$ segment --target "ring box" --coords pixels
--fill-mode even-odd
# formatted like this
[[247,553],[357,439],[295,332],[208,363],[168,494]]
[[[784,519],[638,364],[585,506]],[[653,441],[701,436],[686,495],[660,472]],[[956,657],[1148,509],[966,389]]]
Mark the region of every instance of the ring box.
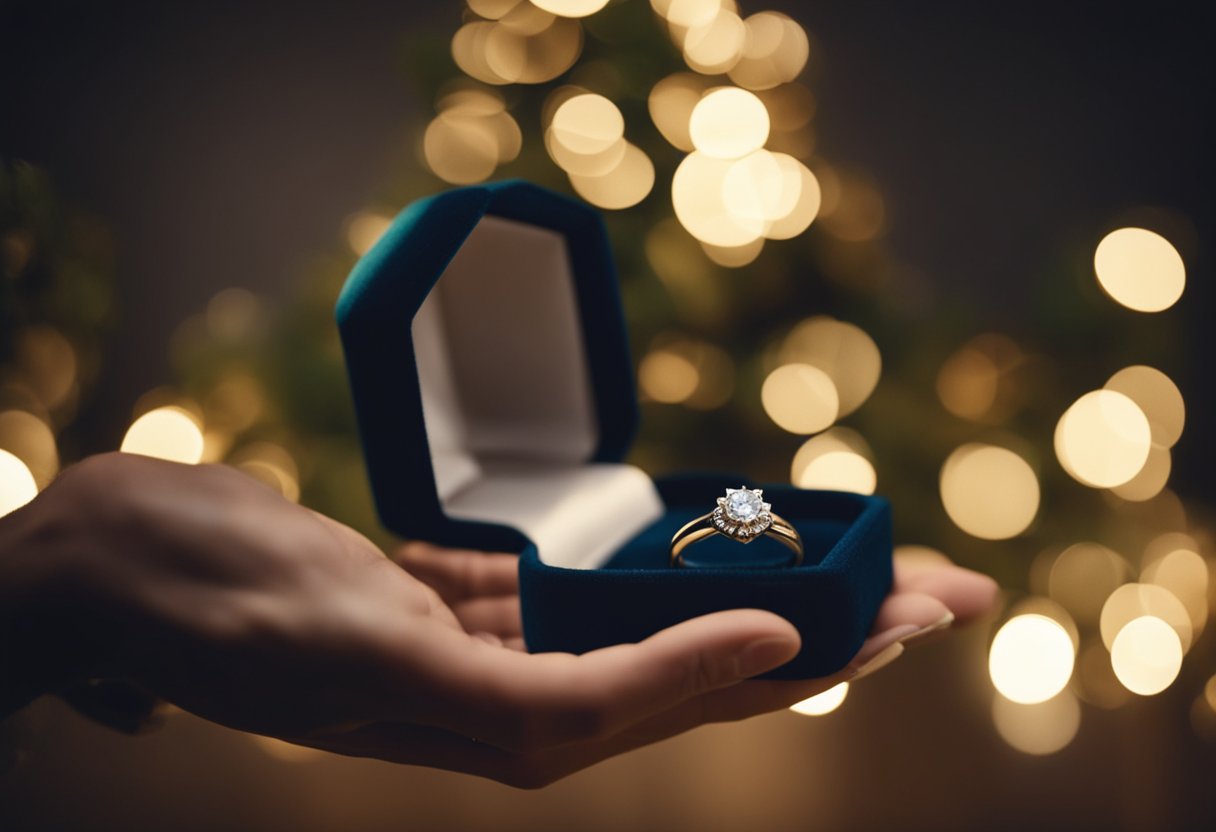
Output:
[[736,475],[687,474],[656,483],[640,469],[623,462],[639,419],[625,321],[607,233],[597,212],[581,203],[520,180],[449,190],[409,205],[353,270],[338,300],[337,316],[378,516],[389,530],[402,536],[465,549],[518,552],[523,629],[528,650],[581,652],[640,639],[696,615],[740,607],[767,609],[791,621],[803,635],[802,651],[768,678],[811,678],[840,670],[858,650],[892,581],[890,510],[882,497],[766,486],[764,499],[797,528],[807,549],[801,566],[764,565],[764,546],[782,547],[762,538],[745,546],[715,535],[687,551],[698,567],[669,566],[669,542],[679,526],[711,510],[726,488],[742,484]]

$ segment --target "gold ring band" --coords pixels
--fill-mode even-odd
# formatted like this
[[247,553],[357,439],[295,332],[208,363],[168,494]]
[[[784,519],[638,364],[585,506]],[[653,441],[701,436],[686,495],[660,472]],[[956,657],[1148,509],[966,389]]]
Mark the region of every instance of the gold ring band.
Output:
[[683,553],[687,547],[715,535],[721,535],[742,543],[749,543],[763,536],[772,538],[791,550],[794,556],[791,566],[800,566],[804,555],[804,548],[799,533],[788,521],[771,511],[771,504],[763,502],[763,490],[742,488],[728,489],[725,497],[718,498],[718,505],[714,510],[691,521],[680,528],[672,538],[669,563],[673,568],[686,566]]

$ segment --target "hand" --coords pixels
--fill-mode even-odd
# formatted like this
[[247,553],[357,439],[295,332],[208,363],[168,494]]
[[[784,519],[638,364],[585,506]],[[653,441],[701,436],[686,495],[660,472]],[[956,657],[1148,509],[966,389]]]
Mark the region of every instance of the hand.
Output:
[[582,655],[522,653],[513,556],[447,552],[416,544],[397,553],[405,572],[356,532],[283,499],[240,473],[220,466],[191,467],[114,453],[72,467],[32,503],[0,522],[0,592],[7,629],[26,633],[13,670],[47,690],[89,677],[126,677],[193,713],[225,725],[342,753],[469,772],[520,786],[542,785],[600,760],[711,721],[737,719],[780,708],[835,684],[918,633],[981,613],[994,598],[991,580],[950,566],[898,570],[896,591],[882,608],[877,633],[841,675],[807,682],[738,682],[789,661],[799,650],[798,632],[778,616],[755,610],[726,611],[680,624],[635,645],[617,646]]

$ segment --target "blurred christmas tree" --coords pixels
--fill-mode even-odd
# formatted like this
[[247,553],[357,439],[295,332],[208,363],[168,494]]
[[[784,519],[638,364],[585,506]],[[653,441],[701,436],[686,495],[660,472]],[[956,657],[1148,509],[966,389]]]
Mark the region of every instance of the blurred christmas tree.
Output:
[[[1064,642],[1063,675],[1019,666],[994,647],[993,680],[1004,694],[997,726],[1035,719],[1027,703],[1047,700],[1071,714],[1075,698],[1108,708],[1179,676],[1161,657],[1193,650],[1211,607],[1207,533],[1200,517],[1168,488],[1171,451],[1185,423],[1183,398],[1165,372],[1184,372],[1173,306],[1185,282],[1186,223],[1164,211],[1086,220],[1096,233],[1036,272],[1033,308],[1017,332],[989,333],[959,301],[934,301],[931,282],[884,248],[887,211],[880,189],[864,173],[834,165],[815,144],[817,50],[799,23],[774,11],[743,15],[732,0],[471,0],[450,41],[419,35],[405,51],[409,77],[437,112],[418,133],[415,157],[387,177],[377,203],[347,220],[345,247],[322,259],[289,310],[270,316],[246,290],[227,289],[180,329],[171,350],[182,383],[144,397],[135,413],[176,414],[169,425],[132,425],[131,448],[177,430],[182,457],[232,463],[284,493],[380,538],[364,474],[333,316],[334,300],[355,259],[369,249],[401,206],[446,186],[516,176],[577,195],[606,211],[636,354],[644,420],[632,459],[655,475],[701,464],[808,487],[884,493],[893,499],[897,539],[924,558],[942,550],[1027,597],[1010,612],[1043,615],[1051,624],[1041,645],[1033,628],[1014,627],[1003,641],[1047,657]],[[1002,687],[1006,678],[1039,680],[1029,692]],[[1144,617],[1167,623],[1164,630],[1126,628]],[[1191,661],[1186,685],[1211,673]]]

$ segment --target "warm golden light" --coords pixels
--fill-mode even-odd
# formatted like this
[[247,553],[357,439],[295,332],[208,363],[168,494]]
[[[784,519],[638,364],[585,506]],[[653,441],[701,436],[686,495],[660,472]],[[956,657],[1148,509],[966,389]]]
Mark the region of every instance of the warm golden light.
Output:
[[800,488],[842,491],[869,495],[874,493],[876,486],[876,472],[869,460],[859,454],[849,451],[832,451],[814,458],[805,466],[799,479],[796,483]]
[[1129,623],[1138,618],[1147,616],[1159,619],[1167,623],[1177,634],[1183,651],[1187,651],[1191,645],[1194,631],[1187,609],[1181,600],[1164,587],[1146,583],[1129,583],[1121,586],[1112,593],[1104,604],[1100,618],[1100,632],[1104,643],[1108,649],[1112,649],[1117,634]]
[[787,154],[771,154],[778,159],[782,169],[782,187],[785,193],[796,191],[797,196],[792,208],[787,214],[773,219],[769,222],[764,232],[768,238],[777,240],[790,239],[800,234],[808,228],[818,215],[821,207],[821,191],[818,181],[812,172],[805,165]]
[[801,189],[800,162],[784,154],[775,154],[765,150],[758,150],[733,163],[723,180],[723,197],[729,211],[744,222],[758,221],[767,225],[785,217],[797,207]]
[[638,381],[643,394],[656,401],[671,404],[683,402],[691,396],[699,384],[700,374],[694,363],[685,356],[669,350],[660,349],[651,352],[642,359],[638,369]]
[[690,136],[695,148],[703,154],[718,159],[738,159],[762,148],[768,137],[770,126],[767,110],[755,94],[738,88],[726,87],[709,92],[694,107],[690,121]]
[[570,152],[590,156],[602,153],[617,144],[624,137],[624,121],[619,109],[608,99],[603,96],[591,93],[584,93],[568,98],[555,111],[550,127],[554,141]]
[[1024,753],[1039,756],[1056,753],[1068,745],[1078,733],[1081,717],[1080,704],[1072,693],[1065,690],[1048,700],[1033,704],[1020,704],[999,695],[994,696],[992,710],[994,723],[1000,736],[1013,748]]
[[651,0],[651,5],[658,14],[674,25],[687,28],[708,25],[719,12],[722,6],[722,0]]
[[738,268],[754,262],[764,248],[765,240],[762,238],[741,246],[725,247],[712,245],[699,241],[698,242],[708,258],[716,264],[729,268]]
[[243,446],[227,461],[233,466],[276,491],[292,502],[298,502],[300,497],[299,474],[298,466],[289,452],[281,446],[270,442],[260,441]]
[[20,458],[6,450],[0,449],[0,518],[27,504],[37,496],[38,488],[31,471]]
[[972,339],[954,353],[943,363],[936,380],[937,394],[945,409],[956,416],[973,421],[998,422],[1006,418],[1018,403],[1016,394],[1019,390],[1012,375],[1023,362],[1022,352],[1016,343],[1006,336],[996,333],[984,333]]
[[204,449],[204,440],[200,426],[192,415],[182,408],[170,406],[154,409],[135,420],[129,428],[122,442],[121,449],[124,452],[195,465],[201,460]]
[[809,41],[803,28],[795,21],[783,14],[765,11],[745,18],[745,41],[742,54],[729,73],[730,80],[742,87],[755,90],[769,89],[797,78],[805,68],[809,53]]
[[1062,691],[1071,677],[1075,658],[1073,642],[1066,630],[1057,621],[1042,615],[1030,614],[1016,616],[1004,624],[993,639],[989,655],[989,674],[996,689],[1006,698],[1021,704],[1033,704],[1047,701]]
[[815,433],[829,427],[837,418],[839,403],[836,389],[830,377],[820,369],[806,364],[786,364],[771,372],[764,381],[761,392],[761,399],[765,412],[780,427],[792,433],[805,434]]
[[672,199],[676,217],[688,232],[702,242],[723,247],[747,246],[762,237],[766,229],[763,221],[757,219],[749,221],[731,213],[724,200],[724,181],[732,165],[732,161],[711,157],[699,152],[693,152],[688,155],[677,168],[672,181]]
[[798,324],[783,341],[779,356],[783,362],[809,364],[827,373],[835,385],[839,398],[839,418],[843,417],[853,412],[867,400],[879,382],[882,366],[881,355],[875,342],[865,331],[853,324],[820,315],[809,318]]
[[1142,502],[1152,499],[1162,492],[1168,483],[1172,470],[1172,458],[1170,450],[1154,442],[1150,447],[1149,453],[1144,465],[1138,473],[1129,481],[1110,489],[1112,493],[1125,500],[1133,502]]
[[0,413],[0,447],[18,457],[26,465],[39,488],[43,488],[51,482],[59,470],[59,457],[55,435],[49,425],[42,419],[24,410],[9,410]]
[[494,172],[499,160],[498,140],[493,130],[481,119],[455,117],[442,112],[427,126],[423,139],[423,152],[426,163],[435,175],[452,184],[469,184],[485,180]]
[[1210,580],[1208,562],[1197,552],[1197,547],[1187,546],[1172,547],[1155,558],[1151,553],[1157,548],[1155,540],[1146,553],[1146,563],[1141,576],[1141,582],[1164,588],[1177,598],[1185,607],[1195,634],[1199,633],[1206,623],[1208,612],[1208,597]]
[[648,97],[648,110],[654,124],[666,140],[675,147],[686,152],[695,150],[688,130],[692,111],[712,82],[705,78],[691,73],[677,73],[668,76],[655,84]]
[[570,181],[576,192],[590,203],[604,209],[619,210],[634,206],[647,196],[653,187],[655,179],[655,172],[653,164],[647,155],[638,147],[630,143],[624,143],[624,152],[620,163],[605,173],[597,176],[590,176],[569,172]]
[[823,692],[790,706],[790,710],[801,715],[814,716],[825,715],[839,708],[847,696],[849,688],[849,683],[843,682]]
[[1098,282],[1111,298],[1125,307],[1142,312],[1158,312],[1169,308],[1180,298],[1185,288],[1186,272],[1182,258],[1172,244],[1162,236],[1145,228],[1119,228],[1104,237],[1097,247],[1094,257],[1094,267]]
[[1137,475],[1146,463],[1151,445],[1151,432],[1149,422],[1143,411],[1127,395],[1109,390],[1096,390],[1085,394],[1066,410],[1057,424],[1054,440],[1056,454],[1063,468],[1076,480],[1091,487],[1108,488],[1124,484]]
[[1103,388],[1121,393],[1131,399],[1143,412],[1149,421],[1153,442],[1167,448],[1172,447],[1181,436],[1185,422],[1185,404],[1181,393],[1169,376],[1154,368],[1143,365],[1134,365],[1114,373]]
[[1057,557],[1051,567],[1048,580],[1048,593],[1051,599],[1063,606],[1072,616],[1084,623],[1097,624],[1108,597],[1129,578],[1130,568],[1126,561],[1112,550],[1099,544],[1086,542],[1072,545]]
[[352,251],[359,256],[366,254],[375,244],[391,224],[391,219],[379,213],[364,211],[352,215],[346,222],[346,239]]
[[529,0],[533,5],[554,15],[570,18],[579,18],[591,15],[603,9],[607,4],[609,0]]
[[791,467],[791,482],[796,485],[800,483],[807,468],[816,459],[831,453],[844,453],[855,454],[869,460],[872,456],[871,449],[860,434],[848,427],[835,426],[817,435],[810,438],[801,446],[794,456]]
[[18,331],[14,340],[14,363],[19,370],[23,380],[34,391],[42,405],[48,410],[55,411],[73,401],[77,385],[78,358],[72,343],[60,332],[52,327],[43,325],[31,325]]
[[685,32],[682,42],[682,49],[685,60],[691,68],[703,74],[716,75],[724,73],[731,69],[741,58],[746,36],[746,29],[742,21],[734,11],[722,8],[709,23],[690,28]]
[[1034,471],[1022,457],[1010,450],[996,446],[973,443],[961,446],[950,455],[943,465],[939,481],[942,503],[950,519],[962,530],[976,537],[992,540],[1006,539],[1016,536],[1028,528],[1037,514],[1040,498],[1039,483]]
[[1130,621],[1120,629],[1111,647],[1111,662],[1115,675],[1128,690],[1142,696],[1154,695],[1166,689],[1176,679],[1181,667],[1183,650],[1178,634],[1167,622],[1152,616],[1143,616]]

